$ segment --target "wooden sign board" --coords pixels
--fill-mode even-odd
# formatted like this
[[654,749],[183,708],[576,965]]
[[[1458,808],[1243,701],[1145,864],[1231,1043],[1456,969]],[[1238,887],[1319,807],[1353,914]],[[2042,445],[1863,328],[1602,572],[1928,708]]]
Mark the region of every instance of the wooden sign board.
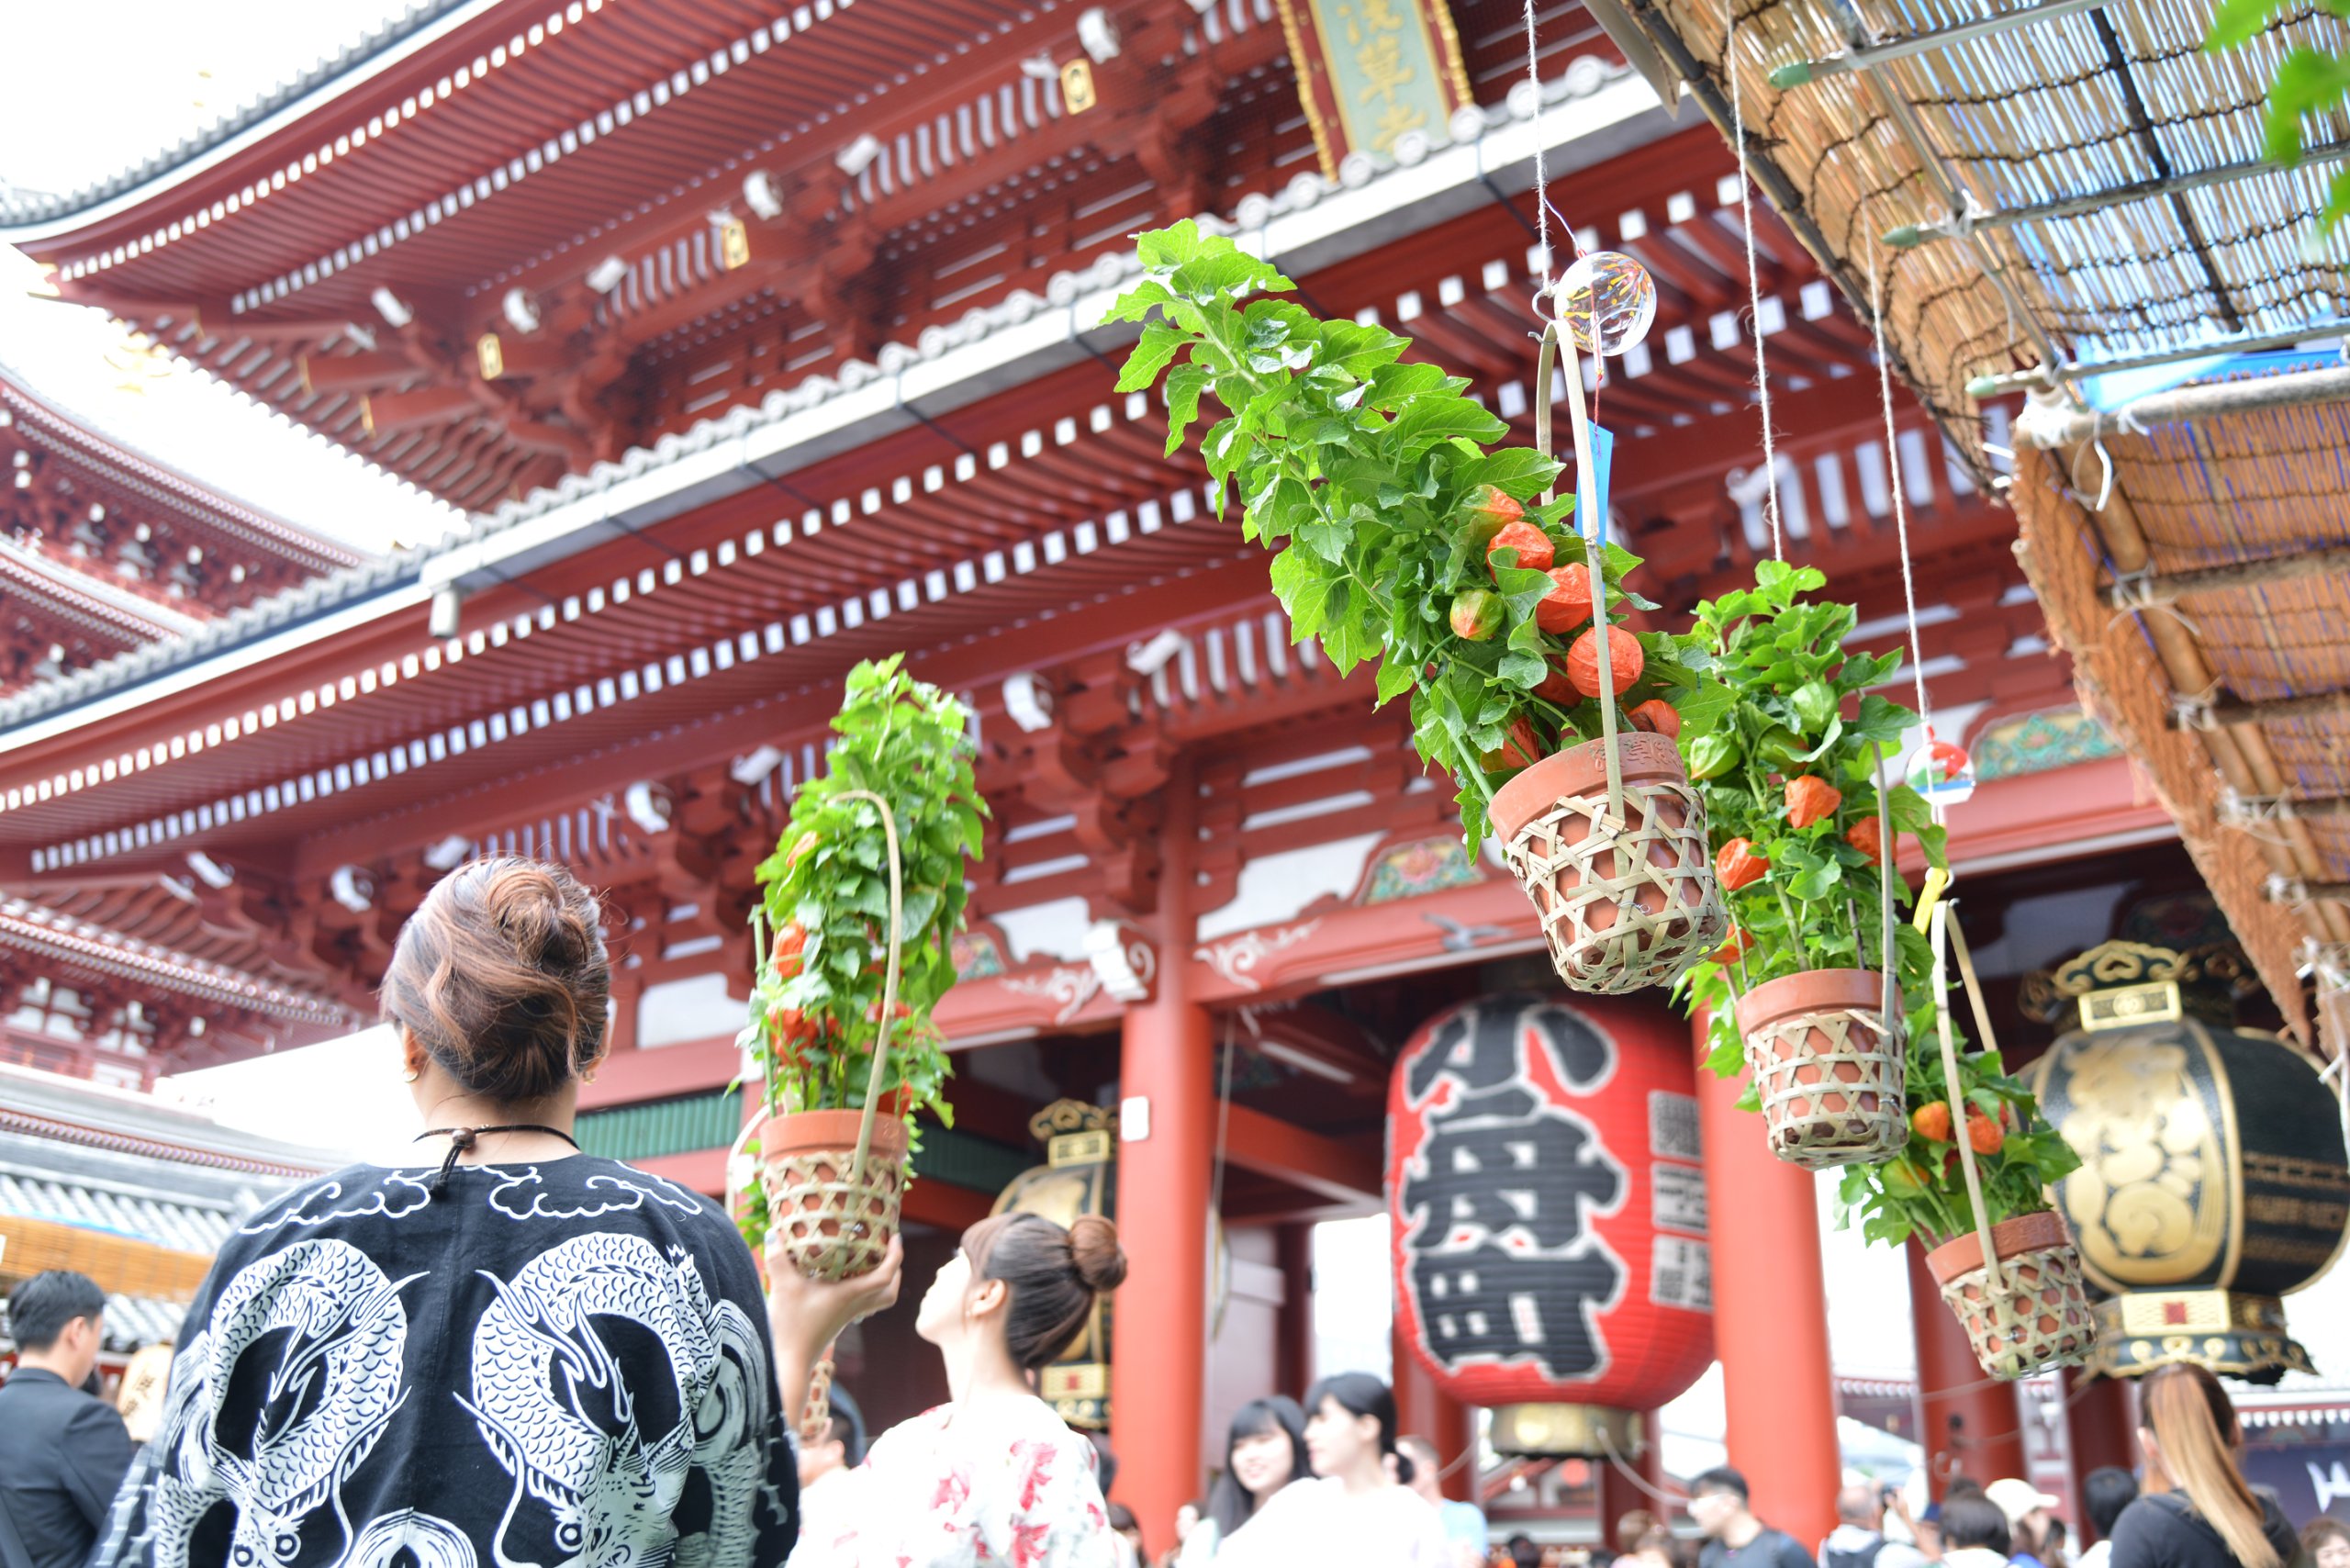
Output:
[[1452,112],[1472,102],[1458,40],[1446,0],[1278,0],[1292,58],[1296,63],[1302,103],[1314,134],[1323,174],[1336,180],[1344,159],[1355,151],[1392,160],[1398,140],[1415,131],[1433,140],[1444,137]]

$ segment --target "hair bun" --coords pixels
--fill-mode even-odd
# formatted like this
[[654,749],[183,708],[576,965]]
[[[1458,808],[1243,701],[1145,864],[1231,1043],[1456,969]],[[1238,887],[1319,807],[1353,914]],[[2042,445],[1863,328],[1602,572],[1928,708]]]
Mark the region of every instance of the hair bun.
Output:
[[1104,1216],[1089,1215],[1078,1216],[1069,1227],[1069,1244],[1074,1267],[1080,1282],[1090,1290],[1100,1294],[1116,1290],[1127,1274],[1127,1259],[1121,1247],[1115,1224]]
[[513,946],[518,959],[555,973],[576,969],[591,958],[596,935],[566,895],[566,890],[542,867],[525,864],[506,875],[490,879],[487,890],[487,913]]

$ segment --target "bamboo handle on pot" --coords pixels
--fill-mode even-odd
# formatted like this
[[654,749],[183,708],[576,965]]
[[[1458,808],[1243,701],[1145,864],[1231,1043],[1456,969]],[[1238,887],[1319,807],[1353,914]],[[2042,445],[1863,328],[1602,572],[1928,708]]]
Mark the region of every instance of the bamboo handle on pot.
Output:
[[860,1179],[867,1154],[887,1064],[887,1052],[901,972],[902,903],[902,868],[899,835],[889,802],[872,790],[845,791],[839,799],[869,801],[878,808],[884,826],[890,873],[890,915],[886,951],[885,982],[870,1076],[851,1169],[852,1179]]

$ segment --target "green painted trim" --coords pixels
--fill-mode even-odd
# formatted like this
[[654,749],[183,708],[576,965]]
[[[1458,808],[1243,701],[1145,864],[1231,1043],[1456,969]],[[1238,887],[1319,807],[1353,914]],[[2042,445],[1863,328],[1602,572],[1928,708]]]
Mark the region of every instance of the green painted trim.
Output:
[[[639,1160],[731,1147],[741,1132],[742,1103],[735,1092],[721,1091],[584,1113],[576,1118],[574,1131],[585,1154],[622,1160]],[[916,1177],[993,1194],[1041,1160],[1034,1151],[1019,1150],[968,1133],[926,1125],[912,1163]]]
[[643,1159],[713,1148],[730,1148],[741,1130],[743,1103],[737,1094],[721,1091],[584,1113],[576,1118],[574,1132],[584,1153],[621,1160]]

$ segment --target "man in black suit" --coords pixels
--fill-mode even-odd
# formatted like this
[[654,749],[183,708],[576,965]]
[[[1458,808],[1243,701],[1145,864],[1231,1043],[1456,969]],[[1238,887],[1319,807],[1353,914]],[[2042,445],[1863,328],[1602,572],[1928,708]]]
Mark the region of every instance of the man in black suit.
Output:
[[[49,1270],[23,1282],[9,1300],[9,1326],[18,1353],[17,1368],[0,1387],[0,1505],[28,1561],[18,1568],[79,1568],[89,1554],[136,1449],[119,1414],[81,1389],[95,1369],[101,1341],[104,1294],[91,1279],[77,1272]],[[0,1556],[15,1556],[7,1530],[0,1529]]]

